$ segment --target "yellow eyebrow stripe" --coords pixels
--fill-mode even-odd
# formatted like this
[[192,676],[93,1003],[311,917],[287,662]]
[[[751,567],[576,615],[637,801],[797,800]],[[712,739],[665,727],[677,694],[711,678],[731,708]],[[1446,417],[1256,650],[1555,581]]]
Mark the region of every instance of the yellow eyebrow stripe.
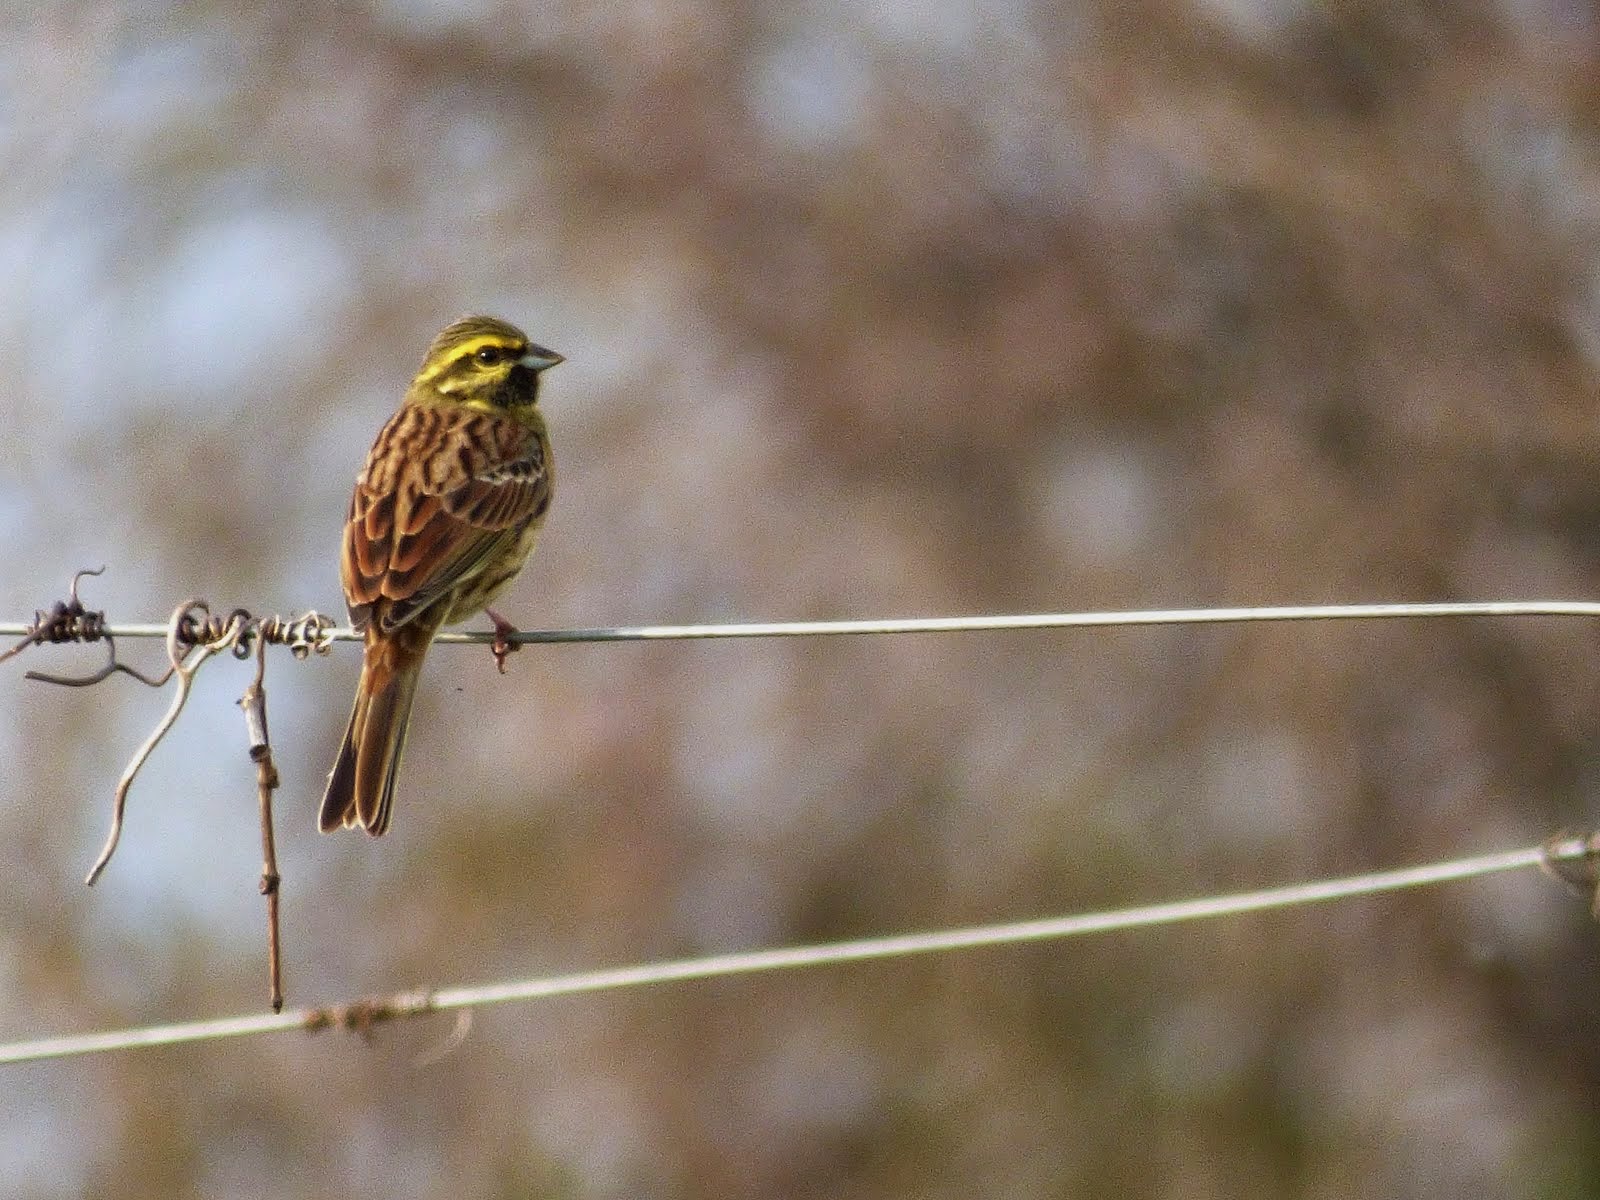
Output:
[[430,381],[456,362],[475,353],[480,349],[490,346],[506,350],[514,354],[521,354],[523,347],[519,340],[509,338],[502,334],[484,334],[466,340],[450,347],[449,353],[430,365],[417,376],[418,381]]

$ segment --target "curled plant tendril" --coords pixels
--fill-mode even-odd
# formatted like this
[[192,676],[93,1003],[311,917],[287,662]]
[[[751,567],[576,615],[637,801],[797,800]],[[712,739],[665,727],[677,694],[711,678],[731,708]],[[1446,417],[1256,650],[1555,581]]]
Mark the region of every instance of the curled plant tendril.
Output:
[[334,620],[313,610],[297,618],[285,618],[277,616],[262,618],[257,624],[257,632],[266,643],[285,646],[296,660],[303,660],[312,653],[327,654],[331,648],[335,624]]
[[86,609],[78,593],[82,577],[102,575],[104,567],[78,571],[70,582],[68,598],[53,605],[50,610],[36,610],[34,621],[19,642],[0,655],[0,664],[33,645],[102,642],[107,644],[107,661],[97,672],[84,676],[59,675],[40,671],[26,671],[25,678],[66,687],[92,686],[120,671],[151,687],[160,687],[171,679],[184,652],[202,646],[228,650],[240,661],[249,657],[257,642],[285,646],[295,658],[303,660],[312,653],[325,654],[331,650],[335,621],[313,610],[295,618],[275,615],[255,618],[245,608],[236,608],[225,615],[213,614],[202,600],[186,602],[168,632],[169,669],[156,678],[118,660],[114,637],[104,612]]
[[[170,666],[160,680],[141,679],[157,686],[176,675],[179,687],[165,716],[133,756],[118,783],[114,798],[112,825],[102,850],[85,881],[92,886],[108,863],[119,842],[129,788],[149,756],[176,721],[188,699],[194,676],[210,656],[226,651],[240,658],[248,657],[258,645],[279,644],[287,646],[296,657],[303,658],[313,651],[326,654],[331,644],[332,619],[313,612],[299,618],[254,618],[240,607],[224,615],[213,614],[208,604],[197,597],[177,606],[170,619],[165,643]],[[132,670],[114,662],[93,678],[69,682],[77,684],[97,682],[115,669]],[[259,691],[262,662],[258,667],[258,678],[254,690]]]
[[176,630],[176,637],[181,644],[189,646],[226,644],[234,656],[242,660],[250,656],[258,639],[269,645],[284,645],[296,659],[303,659],[313,652],[324,654],[330,650],[335,621],[313,610],[299,617],[270,616],[255,618],[244,608],[235,608],[225,616],[213,615],[202,602],[186,609]]
[[134,754],[118,783],[115,794],[111,829],[100,854],[88,874],[85,882],[92,887],[109,862],[120,839],[128,793],[135,777],[157,745],[171,728],[187,702],[194,676],[209,656],[235,644],[243,627],[243,620],[231,620],[221,636],[214,641],[201,644],[186,644],[180,633],[197,612],[209,617],[209,610],[204,601],[196,599],[178,605],[170,620],[166,644],[170,665],[167,677],[178,676],[178,688],[168,711],[152,733]]

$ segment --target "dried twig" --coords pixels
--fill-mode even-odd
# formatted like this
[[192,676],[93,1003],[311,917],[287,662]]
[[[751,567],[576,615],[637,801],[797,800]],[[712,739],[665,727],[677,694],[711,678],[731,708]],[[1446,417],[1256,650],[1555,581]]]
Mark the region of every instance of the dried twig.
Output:
[[256,648],[257,667],[254,678],[238,702],[243,711],[249,739],[249,756],[256,765],[263,857],[260,892],[267,899],[269,988],[273,1012],[280,1012],[283,1005],[279,917],[280,877],[276,862],[272,810],[272,795],[280,781],[273,759],[268,732],[264,682],[266,637],[259,637]]

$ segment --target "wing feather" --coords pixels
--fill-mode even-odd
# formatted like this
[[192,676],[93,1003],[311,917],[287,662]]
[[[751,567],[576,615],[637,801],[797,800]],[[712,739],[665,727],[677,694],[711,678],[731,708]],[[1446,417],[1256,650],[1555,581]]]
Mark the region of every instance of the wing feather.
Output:
[[354,491],[344,533],[343,580],[352,622],[363,630],[375,617],[385,631],[404,625],[476,573],[531,520],[542,514],[551,482],[541,440],[536,431],[511,418],[474,410],[447,410],[407,404],[401,408],[380,433]]

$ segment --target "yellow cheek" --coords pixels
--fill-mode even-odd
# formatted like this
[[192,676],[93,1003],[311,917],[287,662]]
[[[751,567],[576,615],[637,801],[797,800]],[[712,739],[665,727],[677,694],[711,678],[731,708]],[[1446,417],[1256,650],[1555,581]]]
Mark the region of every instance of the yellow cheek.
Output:
[[469,370],[446,376],[433,384],[434,389],[441,394],[454,396],[475,393],[490,394],[503,380],[505,372],[497,372],[491,373],[479,370]]

